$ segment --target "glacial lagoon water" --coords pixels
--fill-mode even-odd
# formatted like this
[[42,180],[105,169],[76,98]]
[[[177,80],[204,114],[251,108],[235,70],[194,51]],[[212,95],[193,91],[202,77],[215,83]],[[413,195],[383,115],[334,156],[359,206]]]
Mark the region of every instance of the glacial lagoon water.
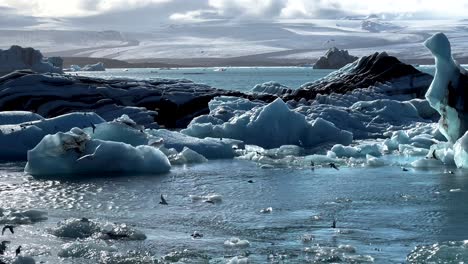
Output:
[[[77,72],[77,74],[91,77],[110,78],[126,78],[143,79],[160,78],[183,79],[188,79],[198,83],[203,83],[218,88],[230,90],[248,91],[252,89],[255,85],[270,81],[274,81],[282,84],[290,88],[295,89],[305,83],[317,80],[331,73],[334,70],[323,69],[317,70],[310,67],[228,67],[226,68],[173,68],[169,69],[165,68],[123,69],[108,69],[104,72]],[[435,70],[432,65],[417,67],[422,71],[433,74]],[[225,71],[220,71],[220,69],[225,69]]]
[[[465,202],[468,198],[468,178],[465,171],[452,168],[454,175],[443,169],[403,171],[400,166],[411,162],[412,158],[401,157],[394,160],[398,165],[375,168],[360,167],[342,168],[338,171],[330,168],[284,168],[264,169],[253,162],[238,160],[220,160],[198,165],[174,166],[170,173],[159,175],[90,175],[72,178],[34,178],[23,173],[24,163],[4,163],[0,165],[0,208],[36,209],[48,212],[48,219],[39,223],[20,225],[15,230],[15,234],[7,234],[1,238],[12,241],[8,248],[10,256],[18,245],[23,245],[23,253],[45,263],[122,263],[102,260],[101,253],[82,258],[58,258],[57,254],[65,244],[76,240],[57,238],[49,233],[60,220],[72,217],[129,224],[148,235],[145,241],[106,241],[105,243],[123,254],[147,255],[160,257],[173,252],[172,261],[182,263],[226,263],[236,256],[248,256],[250,263],[321,263],[325,262],[352,263],[403,263],[410,252],[418,245],[429,245],[445,241],[460,241],[468,238],[468,208]],[[225,77],[234,70],[194,75],[188,78],[222,88],[251,87],[257,83],[273,80],[294,87],[311,80],[312,75],[320,77],[329,72],[323,71],[305,75],[312,68],[287,68],[282,75],[271,69],[247,79],[238,80]],[[109,77],[113,76],[141,78],[168,77],[154,76],[145,69],[123,71],[114,69],[101,73],[85,73],[89,76]],[[189,195],[203,195],[220,194],[223,201],[214,204],[191,200]],[[232,237],[248,240],[251,246],[244,248],[228,247],[223,243]],[[448,264],[467,256],[446,253],[444,259]],[[192,239],[190,235],[196,230],[205,235],[200,239]],[[169,205],[159,205],[160,194],[165,195]],[[261,213],[260,209],[272,207],[271,213]],[[251,75],[240,68],[238,75]],[[334,218],[338,228],[330,228]],[[126,263],[147,263],[140,260]],[[86,244],[95,238],[82,240]],[[180,78],[183,73],[172,77]],[[296,76],[288,71],[296,71]]]

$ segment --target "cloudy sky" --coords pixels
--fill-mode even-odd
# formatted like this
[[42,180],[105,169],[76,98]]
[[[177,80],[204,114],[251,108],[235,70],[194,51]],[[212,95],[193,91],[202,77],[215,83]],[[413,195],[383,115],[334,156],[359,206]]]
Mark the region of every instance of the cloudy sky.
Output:
[[0,25],[4,28],[60,28],[82,28],[100,30],[108,29],[125,30],[133,28],[147,28],[151,25],[174,23],[192,23],[217,20],[251,21],[260,20],[291,19],[299,18],[316,19],[339,18],[350,15],[359,15],[380,14],[386,17],[413,19],[442,19],[453,18],[458,19],[467,17],[468,11],[468,2],[460,0],[328,0],[0,0]]

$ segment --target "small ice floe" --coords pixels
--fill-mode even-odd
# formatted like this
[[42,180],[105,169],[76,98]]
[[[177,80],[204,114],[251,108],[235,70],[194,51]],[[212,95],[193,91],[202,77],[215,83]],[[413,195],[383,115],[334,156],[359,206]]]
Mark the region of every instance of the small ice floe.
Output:
[[[203,254],[201,254],[197,252],[186,249],[185,249],[181,251],[174,251],[167,254],[161,257],[162,263],[171,263],[178,262],[184,259],[192,261],[189,263],[208,263],[207,256]],[[160,262],[156,262],[154,263],[158,263]]]
[[91,236],[96,233],[100,232],[101,230],[99,223],[92,221],[86,218],[77,219],[75,218],[70,218],[59,222],[57,226],[51,230],[52,234],[58,237],[71,238],[86,238]]
[[99,259],[99,263],[106,264],[151,264],[162,263],[157,257],[151,255],[147,252],[134,251],[130,251],[126,253],[114,252],[110,252],[102,251]]
[[120,224],[110,223],[104,224],[84,218],[80,219],[71,218],[63,221],[59,222],[57,227],[53,228],[51,231],[52,234],[59,237],[72,238],[85,238],[93,236],[103,239],[111,239],[118,240],[116,239],[133,240],[142,240],[146,239],[146,235],[140,231],[137,230],[125,224]]
[[0,224],[30,224],[38,222],[47,220],[48,219],[47,214],[47,212],[36,210],[23,210],[25,211],[14,209],[1,209],[0,207]]
[[199,239],[203,237],[204,235],[198,231],[194,231],[191,235],[192,238],[195,239]]
[[302,234],[301,241],[304,243],[309,243],[313,241],[314,240],[314,236],[310,234],[304,234],[303,236]]
[[146,239],[146,235],[142,232],[131,227],[126,224],[121,224],[109,223],[102,227],[100,238],[103,239],[107,239],[116,240],[120,239],[129,240],[144,240]]
[[247,240],[242,240],[236,237],[233,237],[223,243],[225,244],[224,245],[228,247],[234,247],[243,248],[248,247],[250,246],[250,242]]
[[247,264],[249,263],[249,259],[246,257],[240,256],[236,256],[232,258],[226,263],[229,264]]
[[260,210],[260,213],[271,213],[273,211],[272,207],[266,207],[268,208],[264,208]]
[[101,255],[101,252],[115,252],[118,250],[114,246],[110,246],[106,243],[102,241],[77,241],[75,242],[67,243],[62,246],[57,255],[62,258],[86,258],[90,259],[98,257]]
[[367,166],[372,167],[378,167],[385,166],[385,161],[383,159],[375,157],[371,155],[367,154],[366,156],[366,160]]
[[208,161],[204,156],[190,149],[191,148],[184,147],[182,151],[180,153],[173,155],[169,155],[168,157],[172,165],[195,164],[200,163],[204,163]]
[[451,189],[448,191],[453,193],[454,192],[459,192],[463,191],[459,188],[453,188],[455,189]]
[[210,194],[208,195],[203,196],[195,195],[191,195],[189,196],[192,201],[193,202],[202,201],[208,203],[218,203],[222,202],[222,196],[218,194]]

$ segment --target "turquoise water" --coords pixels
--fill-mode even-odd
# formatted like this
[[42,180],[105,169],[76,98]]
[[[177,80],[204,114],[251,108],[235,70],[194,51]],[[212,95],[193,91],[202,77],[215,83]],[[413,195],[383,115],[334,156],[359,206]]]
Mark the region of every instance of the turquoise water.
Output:
[[[230,67],[223,71],[215,71],[219,68],[185,68],[163,69],[154,68],[128,69],[108,69],[104,72],[77,72],[77,74],[91,77],[112,78],[117,77],[141,79],[161,78],[182,79],[188,79],[197,83],[201,83],[209,85],[213,87],[230,90],[249,91],[257,84],[271,81],[275,81],[294,89],[305,83],[314,81],[325,76],[334,70],[317,70],[310,67]],[[433,74],[434,70],[434,66],[420,66],[419,70]]]
[[[468,197],[468,178],[465,171],[456,169],[452,175],[442,169],[426,170],[409,169],[405,173],[399,166],[342,168],[338,171],[328,168],[318,168],[313,171],[306,168],[286,168],[264,169],[252,162],[237,160],[215,160],[200,165],[174,166],[169,174],[157,175],[135,175],[116,177],[98,175],[76,178],[35,178],[23,173],[24,163],[0,163],[0,208],[40,209],[49,213],[49,219],[43,222],[18,226],[14,235],[4,237],[11,241],[10,251],[22,244],[24,254],[35,256],[36,262],[53,263],[150,263],[146,262],[99,262],[99,256],[60,259],[56,256],[63,245],[74,240],[54,237],[48,232],[58,221],[71,217],[86,217],[93,220],[126,223],[144,232],[148,238],[143,241],[106,241],[123,255],[131,251],[147,255],[159,257],[171,252],[189,250],[186,259],[176,263],[227,263],[233,256],[248,255],[251,263],[369,263],[402,263],[415,246],[468,238],[468,208],[464,202]],[[223,72],[217,72],[212,69],[192,68],[167,70],[151,69],[112,69],[105,72],[89,72],[80,74],[105,78],[122,77],[143,79],[156,78],[183,78],[225,89],[248,90],[256,84],[271,80],[293,87],[324,76],[331,71],[306,68],[229,68]],[[222,195],[222,202],[213,204],[192,201],[189,195],[205,195],[214,193]],[[230,248],[223,244],[231,237],[249,240],[249,248]],[[189,236],[194,230],[204,234],[203,239],[195,240]],[[159,205],[160,194],[165,194],[169,206]],[[444,263],[453,263],[453,254],[448,252]],[[274,211],[266,214],[259,211],[270,206]],[[333,219],[337,219],[337,229],[330,228]],[[421,67],[424,71],[433,72],[433,67]],[[403,157],[406,165],[412,159]]]

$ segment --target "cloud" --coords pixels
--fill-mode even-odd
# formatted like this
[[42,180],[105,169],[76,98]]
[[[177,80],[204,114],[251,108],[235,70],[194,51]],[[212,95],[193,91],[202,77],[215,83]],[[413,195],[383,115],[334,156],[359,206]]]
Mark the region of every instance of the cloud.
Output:
[[442,2],[437,0],[297,0],[0,0],[0,22],[3,27],[21,27],[44,23],[44,19],[53,26],[54,19],[60,19],[59,27],[80,27],[94,30],[115,29],[119,30],[134,29],[139,30],[149,28],[158,24],[183,22],[187,23],[200,22],[208,20],[243,20],[250,21],[257,20],[306,18],[315,19],[341,18],[350,15],[358,15],[381,14],[386,17],[397,18],[463,18],[468,11],[468,4],[458,0],[446,0]]

